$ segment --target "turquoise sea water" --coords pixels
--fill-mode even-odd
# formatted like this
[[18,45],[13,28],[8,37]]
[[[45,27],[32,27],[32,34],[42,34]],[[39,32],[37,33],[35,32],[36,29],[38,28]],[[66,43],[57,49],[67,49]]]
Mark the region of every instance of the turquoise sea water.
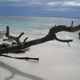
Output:
[[[51,27],[55,25],[65,25],[70,26],[71,24],[72,19],[74,21],[74,25],[79,25],[80,23],[80,19],[75,19],[65,18],[61,18],[47,17],[24,17],[10,16],[0,16],[0,27],[1,29],[5,29],[7,25],[10,26],[10,30],[12,34],[17,35],[21,33],[21,32],[25,32],[25,36],[28,36],[30,38],[37,38],[45,36],[48,32]],[[80,44],[80,40],[78,38],[78,32],[72,33],[65,32],[61,32],[57,34],[58,36],[59,37],[63,39],[69,39],[70,38],[75,39],[75,43]]]

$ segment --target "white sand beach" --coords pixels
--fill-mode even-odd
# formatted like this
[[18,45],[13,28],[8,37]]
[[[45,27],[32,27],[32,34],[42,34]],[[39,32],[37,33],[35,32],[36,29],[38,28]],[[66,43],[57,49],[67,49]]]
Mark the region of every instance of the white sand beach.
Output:
[[[74,46],[68,47],[68,45],[63,43],[59,45],[55,43],[57,42],[56,41],[52,41],[48,42],[38,45],[31,47],[30,51],[25,54],[16,54],[16,56],[25,56],[38,57],[40,58],[39,62],[31,61],[26,61],[14,59],[4,58],[5,57],[0,57],[0,80],[80,80],[80,48],[76,46]],[[9,55],[15,56],[15,54],[11,54]]]

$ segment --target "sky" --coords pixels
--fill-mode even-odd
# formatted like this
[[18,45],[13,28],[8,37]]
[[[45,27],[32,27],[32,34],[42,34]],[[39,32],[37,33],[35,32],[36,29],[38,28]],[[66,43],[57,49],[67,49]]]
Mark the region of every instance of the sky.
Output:
[[60,17],[75,18],[80,18],[80,0],[0,0],[0,16],[43,16],[56,17]]

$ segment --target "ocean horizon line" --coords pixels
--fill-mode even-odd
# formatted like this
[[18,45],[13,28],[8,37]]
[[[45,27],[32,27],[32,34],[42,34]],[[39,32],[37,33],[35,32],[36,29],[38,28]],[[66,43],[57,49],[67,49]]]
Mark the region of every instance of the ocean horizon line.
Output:
[[21,15],[22,16],[18,15],[0,15],[0,17],[38,17],[51,18],[56,18],[69,19],[80,19],[80,17],[65,17],[53,16],[33,16]]

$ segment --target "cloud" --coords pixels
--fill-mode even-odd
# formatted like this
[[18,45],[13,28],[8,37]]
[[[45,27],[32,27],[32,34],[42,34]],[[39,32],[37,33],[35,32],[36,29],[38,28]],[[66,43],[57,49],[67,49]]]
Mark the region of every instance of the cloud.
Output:
[[48,7],[59,6],[61,5],[61,2],[50,2],[46,4]]
[[[58,14],[60,12],[62,13],[60,14],[58,15],[61,15],[63,13],[62,12],[66,14],[67,13],[68,15],[71,11],[71,15],[74,10],[75,14],[79,14],[80,12],[80,0],[0,0],[0,11],[2,7],[3,8],[2,11],[6,10],[12,11],[13,9],[14,12],[18,12],[16,14],[20,11],[20,12],[24,12],[26,14],[33,14],[31,15],[35,14],[33,15],[38,14],[36,15],[41,14],[43,15],[44,13],[47,14],[53,15],[54,12],[56,16],[56,12]],[[6,13],[7,11],[4,12]]]
[[80,6],[80,0],[72,0],[74,1],[68,0],[70,1],[66,0],[53,0],[55,1],[51,0],[0,0],[0,5],[6,6],[4,5],[17,6],[27,6],[31,5],[34,6],[32,5],[38,6],[42,6],[43,8],[45,7],[49,7],[60,6],[64,6],[62,7],[67,6]]
[[66,1],[68,2],[64,2],[63,6],[79,6],[80,8],[80,1]]
[[38,6],[36,5],[40,5],[40,2],[36,0],[0,0],[0,6],[24,6],[35,5]]
[[[52,2],[54,1],[50,2],[49,2],[45,4],[45,8],[44,9],[48,11],[61,11],[59,10],[64,11],[68,11],[72,9],[72,10],[76,8],[76,7],[79,8],[80,8],[80,1],[76,0],[78,1],[70,1],[65,0],[61,1],[56,1]],[[79,10],[78,8],[77,10]]]
[[39,1],[33,0],[25,3],[27,4],[25,5],[41,5],[41,3]]
[[60,11],[64,11],[68,10],[66,11],[73,9],[75,7],[80,7],[80,0],[0,0],[0,6],[18,6],[31,7],[35,9],[37,8],[35,7],[40,8],[43,10],[48,11],[57,11],[62,10]]
[[80,1],[60,1],[58,2],[50,2],[45,5],[52,7],[55,6],[64,6],[62,7],[67,6],[80,6]]

